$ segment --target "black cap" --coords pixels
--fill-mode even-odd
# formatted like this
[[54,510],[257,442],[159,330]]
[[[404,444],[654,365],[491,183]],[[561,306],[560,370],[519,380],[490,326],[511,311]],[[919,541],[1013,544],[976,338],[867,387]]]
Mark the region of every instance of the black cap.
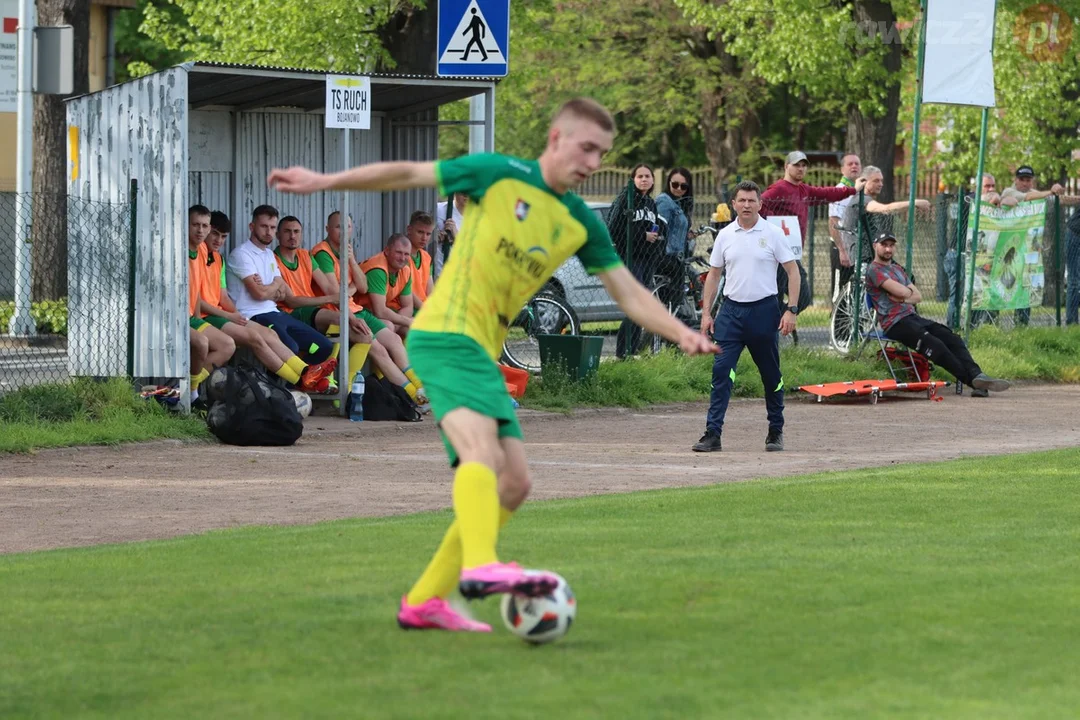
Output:
[[896,237],[890,233],[886,232],[880,234],[874,239],[873,243],[882,243],[891,242],[895,244],[897,241]]
[[1022,165],[1016,170],[1015,175],[1017,177],[1029,178],[1035,176],[1035,173],[1032,167],[1026,165]]

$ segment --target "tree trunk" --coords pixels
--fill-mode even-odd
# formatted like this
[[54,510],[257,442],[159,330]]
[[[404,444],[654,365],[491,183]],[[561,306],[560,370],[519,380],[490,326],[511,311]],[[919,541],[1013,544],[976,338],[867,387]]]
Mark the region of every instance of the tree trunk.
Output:
[[389,22],[378,29],[379,39],[396,64],[394,68],[379,68],[383,70],[413,74],[434,74],[436,69],[437,35],[437,0],[428,0],[427,8],[419,8],[411,4],[406,4],[404,8],[395,14]]
[[[879,116],[864,114],[855,103],[849,108],[847,143],[846,151],[858,154],[864,165],[876,165],[882,169],[884,185],[879,201],[892,202],[894,195],[894,171],[896,138],[901,87],[898,79],[903,57],[903,44],[898,41],[895,33],[889,31],[884,38],[885,51],[881,61],[890,79],[885,90],[885,112]],[[863,27],[882,28],[896,28],[897,19],[890,3],[883,0],[860,0],[853,6],[853,21]],[[880,46],[872,44],[873,52]]]
[[747,84],[759,84],[743,75],[743,69],[736,58],[727,53],[722,39],[718,37],[709,41],[703,32],[696,34],[691,50],[700,58],[719,58],[723,70],[715,77],[715,83],[701,91],[701,129],[715,184],[714,192],[719,196],[729,176],[736,172],[741,154],[749,147],[760,126],[755,112],[757,107],[750,98],[766,98],[765,94],[746,88]]
[[[34,300],[59,299],[67,294],[67,141],[65,104],[61,96],[35,95],[33,118],[34,133],[32,259],[32,296]],[[38,26],[72,25],[74,29],[74,95],[88,92],[90,0],[37,0]]]

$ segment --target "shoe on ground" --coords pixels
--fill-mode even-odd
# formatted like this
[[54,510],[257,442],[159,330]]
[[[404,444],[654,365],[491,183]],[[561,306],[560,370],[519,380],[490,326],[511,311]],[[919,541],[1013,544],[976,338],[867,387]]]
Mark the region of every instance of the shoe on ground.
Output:
[[782,431],[770,429],[765,442],[765,449],[770,452],[783,451],[784,447],[783,435]]
[[304,371],[300,380],[299,387],[306,392],[325,392],[329,387],[329,383],[328,376],[332,374],[336,368],[337,362],[335,358],[331,358],[316,365],[308,366]]
[[722,450],[720,434],[710,432],[706,432],[692,448],[693,452],[717,452]]
[[999,392],[1009,389],[1010,384],[1007,380],[990,377],[984,373],[980,373],[972,379],[971,385],[974,389],[981,390],[985,390]]
[[469,600],[484,598],[492,594],[509,593],[533,597],[539,597],[551,593],[558,585],[557,577],[542,571],[525,572],[517,563],[503,563],[495,562],[475,568],[463,570],[460,576],[459,590],[463,597]]
[[415,606],[408,605],[406,597],[402,597],[400,608],[397,618],[400,627],[407,630],[430,629],[439,629],[453,631],[476,632],[491,632],[492,628],[487,624],[470,619],[455,611],[446,600],[437,597]]
[[974,388],[971,392],[971,397],[976,398],[984,398],[989,397],[989,391],[986,389],[982,389]]

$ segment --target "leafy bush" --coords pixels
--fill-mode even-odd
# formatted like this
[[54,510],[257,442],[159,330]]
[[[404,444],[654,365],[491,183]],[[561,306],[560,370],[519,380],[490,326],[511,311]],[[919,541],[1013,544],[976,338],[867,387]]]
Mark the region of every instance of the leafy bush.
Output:
[[[63,298],[59,300],[49,300],[32,303],[31,308],[31,315],[36,325],[38,332],[48,334],[67,335],[68,316],[67,299]],[[0,301],[0,334],[6,334],[9,322],[14,313],[14,301]]]

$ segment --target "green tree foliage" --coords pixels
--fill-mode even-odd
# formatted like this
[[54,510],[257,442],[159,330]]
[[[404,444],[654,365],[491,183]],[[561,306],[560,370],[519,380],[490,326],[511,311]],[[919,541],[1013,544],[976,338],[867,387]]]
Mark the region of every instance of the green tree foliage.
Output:
[[[1031,4],[1022,0],[999,0],[994,49],[995,79],[997,107],[990,112],[986,170],[997,175],[999,188],[1010,184],[1013,171],[1021,164],[1031,165],[1046,185],[1065,179],[1080,167],[1072,153],[1079,146],[1080,119],[1080,24],[1074,26],[1069,43],[1059,51],[1040,54],[1038,48],[1039,29],[1031,27],[1019,17]],[[981,109],[967,107],[930,106],[930,115],[942,128],[939,151],[933,158],[927,157],[936,149],[931,145],[922,152],[926,163],[943,166],[945,182],[955,186],[967,186],[977,171]],[[1080,15],[1080,2],[1073,0],[1056,4],[1074,18]]]

